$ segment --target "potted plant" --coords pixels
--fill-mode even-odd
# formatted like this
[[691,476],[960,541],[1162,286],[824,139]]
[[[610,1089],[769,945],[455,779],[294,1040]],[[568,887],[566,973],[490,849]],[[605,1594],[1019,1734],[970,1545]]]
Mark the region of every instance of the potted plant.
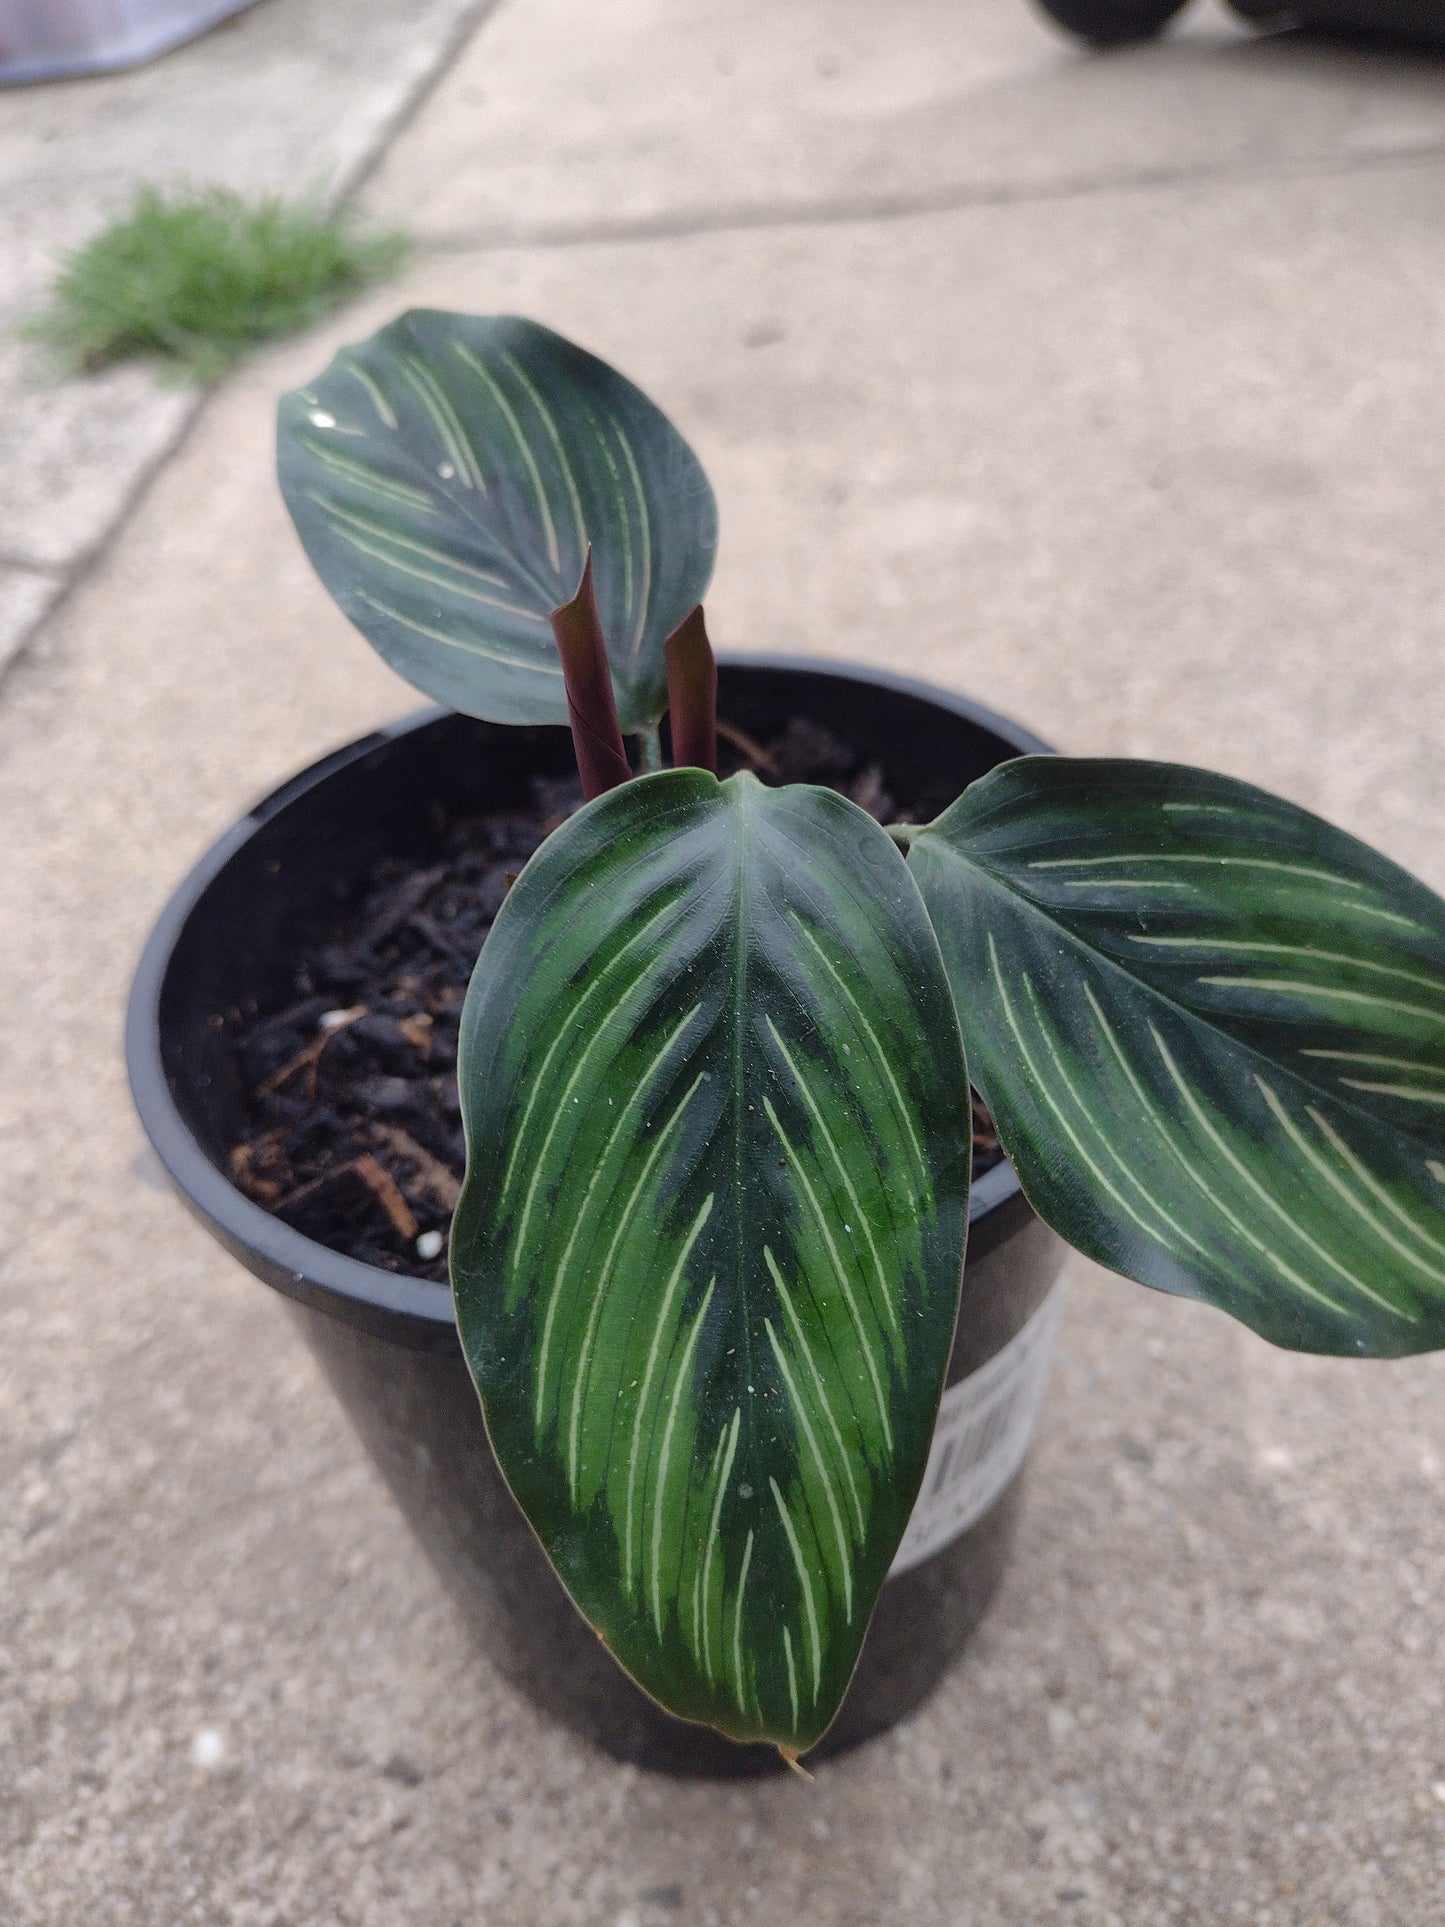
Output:
[[[889,1580],[923,1480],[946,1379],[1008,1381],[1016,1413],[1035,1394],[1052,1247],[1012,1187],[1061,1238],[1127,1278],[1221,1306],[1279,1345],[1347,1356],[1395,1357],[1445,1344],[1445,904],[1382,856],[1306,812],[1235,779],[1159,763],[1010,755],[1007,731],[974,746],[978,776],[938,812],[865,807],[815,782],[762,782],[752,766],[719,781],[717,679],[700,609],[716,541],[712,497],[696,460],[666,419],[617,373],[534,323],[418,312],[404,316],[281,404],[280,481],[308,555],[360,631],[413,682],[481,725],[435,716],[352,750],[274,797],[214,853],[159,928],[131,1004],[131,1073],[151,1135],[194,1206],[246,1260],[299,1301],[336,1313],[334,1276],[226,1179],[214,1135],[238,1082],[218,1040],[245,959],[276,958],[282,898],[333,890],[329,822],[374,854],[424,830],[400,819],[390,767],[429,759],[450,796],[459,762],[557,777],[558,725],[568,724],[586,799],[514,862],[494,825],[488,933],[461,1010],[457,1089],[468,1160],[450,1237],[451,1298],[372,1267],[320,1345],[329,1370],[386,1471],[448,1558],[472,1567],[498,1535],[514,1648],[529,1648],[536,1692],[625,1721],[672,1717],[719,1735],[709,1762],[768,1745],[792,1763],[833,1732],[881,1593],[884,1684],[852,1736],[910,1702],[908,1574]],[[946,711],[886,682],[798,674],[791,693],[860,732],[899,695],[917,705],[898,765],[927,760]],[[452,1305],[496,1461],[466,1445],[465,1468],[439,1488],[431,1470],[476,1405],[430,1364]],[[315,1036],[283,1072],[308,1076],[359,1016],[326,990],[304,1005]],[[945,1571],[931,1606],[955,1644],[988,1585],[952,1600]],[[1010,1201],[1015,1218],[986,1232],[959,1320],[964,1239]],[[971,1202],[971,1154],[993,1128],[1012,1163],[987,1172]],[[371,1340],[400,1315],[417,1329],[384,1368]],[[751,764],[764,760],[751,730],[727,724]]]

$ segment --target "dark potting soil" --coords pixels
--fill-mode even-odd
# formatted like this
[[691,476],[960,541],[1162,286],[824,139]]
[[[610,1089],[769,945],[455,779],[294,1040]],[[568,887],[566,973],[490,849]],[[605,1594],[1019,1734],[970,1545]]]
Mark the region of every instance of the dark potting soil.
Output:
[[[308,1237],[365,1263],[442,1282],[447,1278],[446,1236],[464,1172],[465,1150],[455,1076],[459,1020],[472,967],[511,882],[545,837],[582,804],[579,781],[535,779],[532,809],[456,821],[426,867],[390,858],[377,863],[349,908],[300,943],[291,993],[279,1008],[232,1013],[229,1023],[248,1108],[246,1137],[230,1152],[231,1177],[247,1194]],[[720,722],[720,773],[751,765],[765,783],[820,782],[848,796],[882,823],[898,820],[885,773],[810,719],[794,718],[778,739],[762,746]],[[989,1118],[975,1096],[974,1171],[987,1170],[1003,1158]]]

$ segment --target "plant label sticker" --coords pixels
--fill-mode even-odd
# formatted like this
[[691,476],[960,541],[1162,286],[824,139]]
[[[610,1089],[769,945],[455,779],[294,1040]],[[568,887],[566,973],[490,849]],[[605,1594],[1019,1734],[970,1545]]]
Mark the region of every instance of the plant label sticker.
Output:
[[927,1559],[978,1521],[1019,1471],[1030,1447],[1062,1298],[1057,1284],[1012,1339],[980,1368],[944,1391],[923,1483],[888,1576],[896,1576]]

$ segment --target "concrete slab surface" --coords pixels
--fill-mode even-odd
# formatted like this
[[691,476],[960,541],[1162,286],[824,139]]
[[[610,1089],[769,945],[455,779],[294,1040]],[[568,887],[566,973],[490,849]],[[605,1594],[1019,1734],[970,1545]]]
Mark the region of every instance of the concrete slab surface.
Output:
[[375,181],[368,203],[449,241],[785,219],[797,214],[845,216],[1049,193],[1074,197],[1118,181],[1331,167],[1445,147],[1445,66],[1427,56],[1373,52],[1295,34],[1259,39],[1219,6],[1191,9],[1169,40],[1098,59],[1050,28],[1024,0],[897,0],[883,8],[864,0],[737,0],[612,0],[602,16],[587,0],[514,0],[454,67],[424,125]]
[[23,567],[13,567],[0,563],[0,673],[52,603],[60,587],[58,577]]
[[196,389],[162,381],[149,368],[128,363],[88,377],[57,376],[33,346],[12,339],[0,342],[0,394],[8,404],[0,418],[0,472],[12,549],[28,565],[67,575],[104,541],[148,475],[174,446],[201,402]]
[[[712,612],[720,642],[877,660],[973,692],[1070,748],[1174,756],[1234,771],[1321,809],[1445,887],[1441,582],[1442,294],[1438,232],[1445,163],[1402,157],[1258,179],[1216,174],[893,218],[437,253],[386,292],[228,381],[0,695],[0,1426],[0,1870],[3,1927],[717,1927],[918,1923],[920,1927],[1437,1927],[1445,1895],[1445,1359],[1363,1366],[1279,1355],[1211,1311],[1150,1295],[1077,1261],[1015,1568],[969,1659],[898,1732],[801,1783],[720,1789],[645,1777],[594,1755],[531,1711],[472,1648],[272,1296],[218,1253],[165,1192],[128,1109],[116,1044],[130,963],[174,879],[258,792],[413,700],[330,607],[293,540],[269,474],[274,397],[406,301],[534,313],[616,360],[674,414],[714,477],[724,536]],[[458,114],[488,140],[491,110],[443,89],[390,157],[386,190],[424,202]],[[782,122],[797,90],[787,63],[753,73],[754,113]],[[655,99],[616,94],[617,141],[645,147]],[[978,59],[1013,31],[1002,9],[978,6]],[[550,98],[534,90],[533,151],[556,134]],[[690,105],[676,96],[663,150],[686,148]]]
[[357,329],[414,293],[442,306],[535,313],[625,367],[683,423],[719,489],[723,535],[710,610],[721,643],[875,659],[979,694],[1072,750],[1192,759],[1274,787],[1345,822],[1445,888],[1445,790],[1439,681],[1445,563],[1436,533],[1443,500],[1436,451],[1445,315],[1433,260],[1445,164],[1432,161],[1287,181],[1200,182],[892,220],[440,257],[357,316]]
[[45,568],[66,570],[99,542],[193,411],[195,396],[160,383],[146,369],[119,368],[98,379],[58,379],[45,354],[14,339],[16,322],[40,305],[58,259],[125,205],[139,184],[223,183],[243,190],[334,193],[353,184],[463,30],[483,12],[489,0],[360,0],[341,11],[321,0],[268,0],[152,65],[117,75],[0,92],[0,546],[6,556]]

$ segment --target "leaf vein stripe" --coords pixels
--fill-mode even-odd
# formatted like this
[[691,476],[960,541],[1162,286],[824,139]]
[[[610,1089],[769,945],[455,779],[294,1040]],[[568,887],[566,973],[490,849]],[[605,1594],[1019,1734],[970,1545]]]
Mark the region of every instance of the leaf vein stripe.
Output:
[[1302,1057],[1359,1064],[1363,1066],[1409,1070],[1419,1075],[1445,1078],[1445,1068],[1423,1063],[1413,1059],[1357,1051],[1317,1048],[1304,1048],[1299,1053]]
[[[1064,1081],[1065,1088],[1094,1130],[1094,1134],[1114,1159],[1114,1163],[1148,1205],[1151,1211],[1194,1251],[1207,1260],[1211,1257],[1199,1240],[1164,1207],[1119,1151],[1110,1138],[1090,1115],[1089,1108],[1075,1090],[1046,1025],[1033,984],[1026,976],[1024,980],[1027,988],[1038,1028],[1054,1061],[1054,1066]],[[1083,990],[1105,1043],[1109,1046],[1131,1090],[1160,1133],[1164,1133],[1164,1128],[1147,1093],[1116,1034],[1090,984],[1083,982]]]
[[791,1074],[811,1118],[826,1146],[867,1243],[877,1277],[880,1297],[887,1319],[895,1331],[900,1330],[897,1310],[888,1288],[887,1275],[878,1251],[872,1228],[850,1173],[814,1094],[772,1018],[766,1017],[768,1029]]
[[616,528],[619,536],[623,569],[623,601],[625,618],[631,623],[636,603],[635,558],[630,508],[624,497],[621,474],[606,435],[592,410],[584,400],[581,404],[595,446],[600,452],[607,467],[612,486]]
[[[612,1150],[631,1113],[674,1044],[700,1008],[696,1005],[670,1033],[649,1066],[646,1075],[638,1081],[612,1127],[606,1143],[595,1164],[555,1277],[544,1328],[538,1367],[538,1398],[537,1421],[540,1430],[542,1420],[542,1402],[552,1328],[566,1270],[578,1237],[587,1217],[587,1208],[594,1189],[602,1177]],[[523,1250],[520,1231],[512,1243],[510,1270],[514,1278],[520,1278]],[[701,1081],[698,1076],[674,1116],[675,1121]],[[570,1091],[580,1071],[580,1064],[566,1088]],[[659,1135],[659,1143],[664,1139],[672,1121]],[[552,1139],[549,1126],[548,1145]]]
[[732,1655],[736,1702],[740,1711],[746,1715],[750,1710],[747,1697],[743,1663],[742,1626],[745,1593],[755,1538],[753,1530],[748,1529],[735,1602],[732,1647]]
[[641,647],[650,610],[652,583],[652,537],[650,515],[646,494],[632,445],[620,422],[614,417],[612,421],[629,473],[638,509],[641,550],[640,580],[641,596],[632,639],[632,654],[637,654]]
[[458,480],[466,487],[485,495],[487,490],[477,457],[462,425],[445,394],[426,364],[408,355],[399,364],[403,377],[412,388],[432,422],[447,451]]
[[[634,1416],[626,1488],[624,1546],[624,1572],[630,1590],[634,1561],[634,1513],[636,1484],[641,1445],[641,1429],[659,1356],[664,1330],[668,1328],[673,1299],[682,1281],[687,1261],[713,1210],[715,1194],[709,1193],[686,1236],[669,1279],[657,1315]],[[601,1275],[604,1284],[610,1270],[610,1265]]]
[[368,488],[385,499],[427,515],[435,515],[440,512],[432,498],[423,491],[376,473],[362,462],[325,447],[310,437],[299,435],[297,440],[323,467],[360,487]]
[[1445,1256],[1445,1245],[1421,1227],[1364,1165],[1323,1116],[1314,1107],[1307,1107],[1312,1120],[1341,1158],[1358,1178],[1387,1209],[1428,1248]]
[[672,1441],[683,1396],[690,1387],[692,1365],[698,1341],[713,1296],[716,1278],[709,1282],[691,1329],[681,1362],[674,1377],[673,1393],[663,1436],[656,1477],[652,1528],[651,1597],[654,1622],[660,1636],[662,1630],[661,1565],[663,1538],[663,1517]]
[[[1165,1121],[1145,1088],[1089,983],[1083,979],[1082,987],[1103,1037],[1113,1054],[1141,1108],[1174,1154],[1178,1155],[1177,1148],[1170,1141]],[[1211,1252],[1194,1237],[1191,1232],[1163,1207],[1116,1150],[1115,1160],[1159,1217],[1175,1231],[1185,1244],[1208,1262],[1217,1262],[1217,1254]]]
[[[1344,1308],[1298,1273],[1269,1245],[1229,1210],[1212,1186],[1206,1183],[1181,1156],[1181,1163],[1215,1207],[1279,1274],[1308,1296],[1335,1312],[1344,1313]],[[1157,1027],[1151,1024],[1150,1031],[1167,1071],[1201,1129],[1254,1190],[1261,1189],[1230,1150],[1222,1144],[1183,1077]],[[1266,1194],[1261,1194],[1291,1230],[1299,1230]],[[1319,1249],[1307,1234],[1300,1232],[1301,1240],[1314,1249]]]
[[796,1150],[783,1128],[770,1099],[764,1097],[764,1108],[809,1205],[830,1256],[836,1277],[843,1292],[858,1334],[859,1344],[871,1382],[887,1449],[891,1453],[893,1445],[892,1425],[876,1359],[851,1281],[834,1238],[831,1225],[818,1200],[816,1193]]
[[764,1257],[792,1332],[799,1357],[805,1359],[814,1376],[814,1386],[819,1406],[829,1427],[844,1474],[857,1523],[860,1541],[866,1533],[865,1515],[854,1470],[828,1396],[825,1382],[813,1358],[807,1336],[770,1246],[764,1245]]
[[[511,1149],[498,1196],[499,1209],[506,1206],[518,1157],[523,1147],[534,1106],[546,1088],[553,1057],[563,1044],[579,1034],[582,1017],[594,998],[607,990],[616,971],[671,913],[675,920],[681,913],[670,899],[629,937],[603,969],[594,971],[586,988],[571,1012],[571,1023],[558,1028],[528,1092],[521,1120],[512,1138]],[[605,1035],[605,1027],[599,1024],[580,1053],[554,1109],[539,1150],[536,1154],[513,1249],[519,1254],[525,1244],[527,1230],[537,1191],[547,1168],[553,1138],[565,1114],[566,1105],[595,1048],[599,1047]],[[637,977],[618,995],[617,1008],[640,986]]]
[[1445,1009],[1428,1007],[1380,997],[1370,993],[1291,980],[1213,975],[1198,978],[1200,983],[1212,986],[1256,989],[1276,994],[1307,996],[1324,1000],[1351,1003],[1411,1016],[1419,1016],[1445,1026]]
[[[1250,955],[1271,955],[1303,957],[1372,972],[1445,994],[1445,985],[1438,976],[1430,976],[1349,954],[1322,950],[1315,947],[1247,939],[1177,936],[1154,936],[1129,933],[1129,941],[1136,945],[1159,948],[1238,952]],[[1207,982],[1228,981],[1223,979],[1200,979]]]
[[815,1701],[820,1688],[822,1656],[821,1636],[811,1579],[794,1523],[776,1478],[770,1475],[769,1484],[789,1543],[798,1577],[805,1612],[809,1646],[812,1661],[813,1695]]
[[397,417],[382,389],[366,370],[356,361],[343,357],[338,357],[338,366],[361,386],[368,396],[379,418],[388,430],[396,431],[399,425]]
[[[699,1664],[705,1667],[709,1687],[712,1683],[711,1671],[703,1647],[704,1625],[703,1621],[702,1588],[706,1560],[699,1559],[695,1562],[692,1592],[692,1642],[694,1654]],[[704,1494],[712,1489],[727,1438],[728,1428],[726,1424],[719,1433],[702,1487]]]
[[1445,1105],[1445,1092],[1427,1090],[1416,1087],[1342,1077],[1339,1082],[1346,1088],[1395,1097],[1404,1100],[1438,1106]]
[[[376,544],[367,542],[361,535],[333,521],[333,532],[350,546],[401,575],[495,610],[499,613],[533,623],[541,623],[535,610],[501,600],[454,578],[413,565]],[[471,644],[452,637],[456,647],[471,648]]]
[[412,632],[462,652],[481,656],[522,672],[554,678],[563,676],[561,668],[539,660],[532,660],[490,647],[474,638],[463,638],[430,627],[404,614],[367,592],[358,590],[357,599]]
[[1061,868],[1100,868],[1127,863],[1199,864],[1220,867],[1257,868],[1296,876],[1362,892],[1367,887],[1362,881],[1341,876],[1334,872],[1286,862],[1282,859],[1209,853],[1167,852],[1126,852],[1088,857],[1068,857],[1029,860],[1026,867],[1032,870],[1051,870]]
[[[932,858],[959,866],[972,884],[994,889],[1005,898],[1011,914],[1019,915],[1019,905],[1030,918],[1046,926],[1052,939],[1065,938],[1106,974],[1115,972],[1134,989],[1140,988],[1140,980],[1121,963],[1097,946],[1091,938],[1055,921],[1051,912],[1008,874],[992,868],[980,858],[965,855],[941,837],[926,837],[926,831],[914,838],[913,849],[926,848]],[[1210,1027],[1209,1020],[1158,987],[1145,984],[1148,995],[1186,1024]],[[1362,903],[1348,902],[1337,906],[1342,913],[1374,914],[1430,936],[1427,926]],[[1379,1122],[1373,1111],[1351,1105],[1373,1128]],[[1350,1104],[1349,1098],[1336,1100]]]
[[507,352],[503,358],[515,378],[528,395],[550,439],[571,507],[580,560],[586,553],[590,543],[580,496],[564,443],[554,419],[541,394],[516,357]]
[[[1255,1081],[1272,1113],[1300,1152],[1352,1211],[1390,1248],[1438,1284],[1445,1285],[1445,1274],[1412,1251],[1343,1181],[1301,1131],[1272,1087],[1256,1074]],[[1306,1112],[1338,1154],[1344,1151],[1343,1141],[1333,1137],[1319,1113],[1307,1105]],[[1419,1321],[1398,1306],[1382,1298],[1375,1299],[1383,1308],[1412,1322]],[[1411,1225],[1423,1240],[1427,1235]]]
[[816,954],[851,1010],[858,1025],[868,1039],[874,1062],[881,1070],[891,1090],[897,1109],[898,1121],[909,1141],[909,1148],[916,1170],[927,1171],[927,1159],[912,1116],[886,1050],[852,990],[802,918],[793,910],[791,921]]
[[1077,1154],[1099,1183],[1131,1221],[1154,1242],[1169,1245],[1156,1226],[1145,1220],[1093,1158],[1041,1073],[1019,1023],[1002,976],[995,939],[991,930],[987,938],[992,972],[1006,1020],[1036,1088],[1074,1147]]
[[[628,1230],[642,1193],[674,1131],[703,1080],[699,1074],[667,1122],[657,1134],[614,1230],[593,1296],[580,1352],[573,1362],[573,1383],[568,1435],[569,1484],[576,1499],[579,1473],[580,1412],[590,1374],[593,1342],[604,1299],[605,1282]],[[635,1091],[611,1132],[591,1176],[555,1277],[547,1324],[548,1335],[577,1240],[587,1222],[592,1195],[606,1165],[628,1110],[640,1092]],[[669,1045],[649,1069],[655,1069]],[[544,1387],[539,1381],[539,1396]]]
[[452,345],[457,356],[481,381],[505,420],[528,474],[541,519],[550,566],[560,580],[560,558],[556,531],[550,506],[533,450],[505,393],[485,364],[461,343],[453,341]]
[[[713,1684],[710,1583],[712,1564],[719,1542],[720,1516],[735,1456],[741,1421],[741,1406],[735,1406],[715,1495],[702,1567],[703,1635],[703,1661],[709,1685]],[[724,1663],[724,1655],[719,1653],[719,1671]]]
[[764,1324],[780,1371],[787,1386],[794,1410],[805,1437],[818,1473],[837,1543],[844,1596],[845,1622],[851,1624],[853,1594],[851,1548],[830,1476],[805,1406],[789,1367],[784,1349],[770,1320],[765,1319]]
[[[459,560],[454,556],[380,525],[369,522],[355,511],[344,509],[318,492],[309,489],[306,494],[324,513],[364,533],[443,565],[456,572],[472,576],[497,588],[506,589],[511,586],[506,579]],[[531,610],[517,613],[532,614]]]
[[1151,1033],[1170,1074],[1200,1128],[1228,1165],[1280,1224],[1336,1273],[1343,1281],[1386,1310],[1392,1311],[1396,1308],[1377,1293],[1339,1260],[1287,1211],[1258,1180],[1219,1132],[1179,1071],[1160,1033],[1151,1025]]

